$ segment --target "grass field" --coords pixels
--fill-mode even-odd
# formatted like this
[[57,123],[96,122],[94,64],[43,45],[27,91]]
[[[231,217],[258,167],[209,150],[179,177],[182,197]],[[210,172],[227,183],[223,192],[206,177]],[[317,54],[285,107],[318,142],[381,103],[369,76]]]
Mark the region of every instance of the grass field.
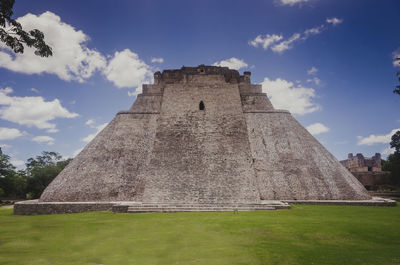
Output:
[[163,264],[342,264],[400,264],[400,207],[323,206],[295,205],[291,210],[241,212],[197,213],[158,213],[136,214],[114,214],[110,212],[97,212],[74,214],[31,216],[14,216],[11,209],[0,209],[0,264]]

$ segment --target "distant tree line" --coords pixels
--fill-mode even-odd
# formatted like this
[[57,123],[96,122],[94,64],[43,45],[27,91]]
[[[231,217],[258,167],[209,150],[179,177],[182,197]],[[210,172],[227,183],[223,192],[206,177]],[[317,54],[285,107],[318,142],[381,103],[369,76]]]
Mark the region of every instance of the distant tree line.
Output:
[[390,173],[390,179],[392,183],[392,185],[399,186],[400,186],[400,131],[397,131],[391,138],[390,147],[395,149],[394,153],[389,155],[387,159],[388,160],[382,160],[382,170],[391,172]]
[[50,183],[68,164],[73,159],[63,159],[61,155],[55,152],[51,152],[45,151],[40,155],[33,158],[29,158],[26,163],[26,170],[16,170],[16,167],[11,164],[10,157],[2,152],[0,147],[0,198],[13,199],[35,199],[39,198],[43,191]]
[[[398,94],[400,95],[400,85],[397,85],[395,89],[394,88],[393,93]],[[400,65],[400,57],[398,57],[394,60]],[[396,72],[399,81],[400,83],[400,70],[398,72],[397,70],[397,74]]]

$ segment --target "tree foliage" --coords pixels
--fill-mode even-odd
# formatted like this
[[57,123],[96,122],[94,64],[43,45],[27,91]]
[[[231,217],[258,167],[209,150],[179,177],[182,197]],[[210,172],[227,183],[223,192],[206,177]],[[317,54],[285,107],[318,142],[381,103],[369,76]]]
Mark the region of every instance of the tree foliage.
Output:
[[400,131],[397,131],[391,138],[390,147],[395,149],[395,153],[396,153],[400,154]]
[[35,157],[37,158],[28,158],[26,165],[26,172],[28,176],[27,190],[30,198],[39,198],[41,194],[44,190],[51,182],[68,164],[72,159],[63,160],[61,155],[55,152],[44,151],[41,155]]
[[10,162],[10,157],[7,155],[3,154],[3,153],[0,147],[0,174],[1,176],[5,176],[11,174],[13,171],[14,173],[15,168]]
[[43,191],[50,183],[68,164],[73,159],[68,159],[64,160],[60,154],[53,152],[44,151],[41,155],[39,155],[34,158],[29,158],[27,161],[25,170],[16,171],[14,166],[11,164],[9,156],[2,153],[1,148],[0,149],[0,197],[4,197],[16,199],[23,199],[27,198],[32,199],[39,198]]
[[[400,85],[397,85],[395,90],[393,90],[393,93],[399,94],[400,96]],[[400,83],[400,69],[398,72],[397,70],[397,76]],[[396,60],[399,64],[400,66],[400,57],[397,57]]]
[[52,56],[52,48],[45,43],[44,38],[44,34],[40,30],[36,29],[31,30],[27,32],[22,27],[20,23],[15,20],[11,18],[13,14],[12,10],[15,2],[15,0],[0,0],[0,40],[13,50],[16,53],[24,53],[24,44],[29,47],[35,47],[35,54],[39,56],[44,57]]
[[62,158],[62,156],[55,152],[42,151],[42,155],[36,156],[36,158],[29,158],[26,163],[27,171],[30,172],[33,168],[38,167],[53,166],[57,164]]
[[392,184],[396,186],[400,186],[400,153],[395,153],[390,155],[389,154],[388,158],[382,166],[382,170],[391,172],[390,173],[390,177]]
[[30,199],[34,199],[39,198],[42,193],[44,190],[51,182],[61,171],[62,169],[54,165],[51,165],[47,166],[36,166],[29,171],[30,175],[28,178],[27,188],[29,196]]
[[2,152],[0,147],[0,188],[2,192],[0,192],[0,196],[16,198],[25,198],[25,190],[27,185],[27,181],[24,176],[23,172],[16,172],[15,167],[11,164],[9,156],[2,153]]
[[400,186],[400,131],[397,131],[391,138],[390,146],[391,148],[395,148],[395,150],[394,154],[389,155],[387,160],[382,164],[382,170],[391,172],[390,173],[390,178],[393,185]]

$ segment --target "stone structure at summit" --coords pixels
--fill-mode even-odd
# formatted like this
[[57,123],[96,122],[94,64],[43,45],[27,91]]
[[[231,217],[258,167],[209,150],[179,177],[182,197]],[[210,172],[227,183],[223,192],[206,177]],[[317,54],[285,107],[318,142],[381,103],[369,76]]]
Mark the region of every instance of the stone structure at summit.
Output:
[[[274,109],[266,94],[262,92],[261,85],[251,84],[249,71],[241,75],[237,71],[222,67],[200,65],[199,67],[185,67],[175,70],[166,70],[154,73],[154,84],[143,85],[143,90],[129,110],[119,112],[103,131],[99,133],[44,191],[39,201],[16,205],[16,213],[37,213],[90,210],[120,202],[133,205],[145,205],[149,211],[170,205],[181,207],[187,205],[190,209],[205,210],[209,209],[222,210],[237,207],[244,209],[266,209],[275,203],[270,200],[371,200],[370,196],[353,175],[344,167],[302,126],[285,110]],[[82,203],[82,210],[76,203]]]

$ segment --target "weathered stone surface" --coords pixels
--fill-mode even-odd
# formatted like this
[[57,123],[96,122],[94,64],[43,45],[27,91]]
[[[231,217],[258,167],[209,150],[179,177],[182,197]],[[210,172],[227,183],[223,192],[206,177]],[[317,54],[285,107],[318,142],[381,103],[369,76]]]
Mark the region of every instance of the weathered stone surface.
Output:
[[344,205],[365,206],[396,206],[397,204],[398,203],[394,200],[385,198],[377,197],[372,197],[371,199],[367,200],[285,200],[283,201],[292,204],[303,204],[322,205]]
[[24,201],[14,204],[14,214],[21,215],[51,214],[72,213],[76,213],[92,211],[102,211],[111,210],[115,203],[109,202],[40,202],[37,200],[31,200],[29,201]]
[[271,201],[263,201],[262,203],[254,204],[235,204],[223,203],[201,204],[196,203],[192,204],[187,203],[183,204],[175,203],[133,203],[131,204],[127,203],[115,204],[112,208],[113,213],[132,213],[155,212],[193,212],[197,211],[206,212],[233,211],[267,210],[290,209],[290,205],[286,202],[270,200]]
[[144,183],[138,176],[143,169],[148,165],[154,139],[158,116],[157,114],[119,114],[110,123],[94,140],[87,145],[84,149],[56,178],[46,189],[41,196],[40,201],[117,201],[134,200],[143,193]]
[[154,73],[154,85],[143,85],[143,92],[128,111],[119,112],[106,128],[64,169],[42,194],[39,202],[82,202],[96,201],[100,202],[123,201],[148,203],[213,204],[258,204],[265,200],[367,200],[371,198],[361,184],[312,136],[286,111],[274,110],[266,94],[262,93],[261,86],[251,84],[249,71],[242,76],[227,67],[197,66]]
[[348,159],[340,161],[341,164],[346,167],[349,171],[354,172],[368,172],[366,171],[378,172],[382,171],[381,166],[381,154],[377,153],[373,156],[369,158],[365,157],[360,153],[359,153],[355,156],[351,153],[349,154],[348,155]]
[[258,184],[261,199],[321,200],[338,200],[353,199],[358,200],[370,198],[363,187],[320,143],[287,112],[279,111],[267,111],[263,113],[246,113],[248,131],[253,157],[255,174]]
[[[222,75],[196,75],[186,77],[186,82],[169,84],[164,85],[163,101],[154,143],[151,161],[145,171],[141,174],[146,183],[142,200],[148,202],[197,202],[201,203],[216,202],[255,202],[259,200],[254,178],[254,173],[251,167],[251,152],[249,147],[245,117],[240,107],[241,103],[237,84],[227,83]],[[203,100],[206,110],[199,110],[199,104]]]
[[389,172],[385,171],[368,171],[366,172],[351,172],[357,179],[362,185],[368,189],[375,189],[381,185],[387,185],[391,183]]
[[370,189],[380,185],[390,184],[390,180],[388,174],[391,172],[382,171],[381,162],[381,154],[377,153],[373,156],[369,158],[365,157],[359,152],[355,157],[352,153],[348,154],[348,159],[339,162],[348,169],[357,179],[361,184]]

